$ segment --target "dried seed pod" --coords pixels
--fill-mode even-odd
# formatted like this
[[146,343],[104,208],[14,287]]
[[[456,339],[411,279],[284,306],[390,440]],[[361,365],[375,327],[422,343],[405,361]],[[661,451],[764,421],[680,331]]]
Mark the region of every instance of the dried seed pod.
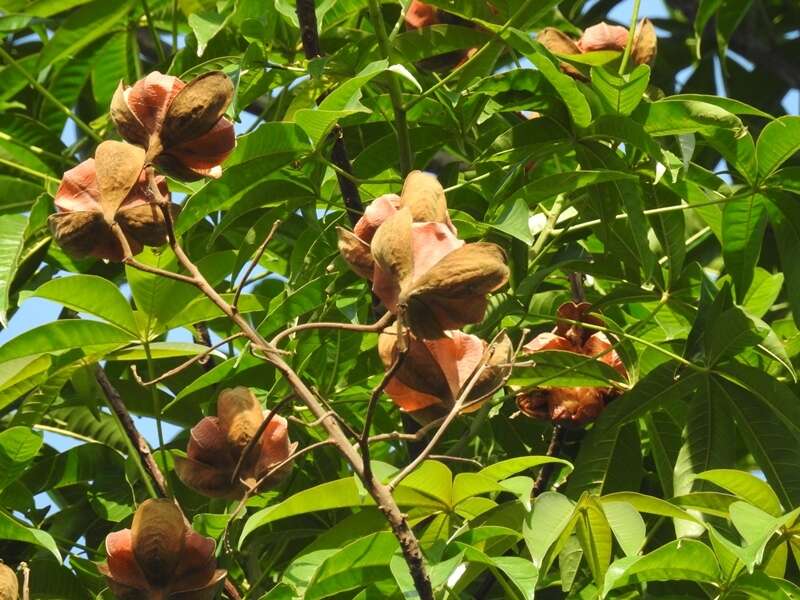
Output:
[[627,43],[628,31],[625,27],[612,25],[602,22],[586,29],[577,43],[582,53],[607,50],[623,51]]
[[413,222],[429,222],[450,223],[444,191],[438,180],[434,175],[417,170],[409,173],[404,182],[400,198],[400,207],[406,207],[410,210]]
[[154,598],[166,600],[210,600],[214,598],[220,584],[226,575],[226,571],[217,569],[214,554],[214,541],[198,534],[187,527],[179,510],[170,499],[145,500],[135,512],[132,528],[110,533],[106,538],[107,561],[97,567],[107,580],[109,587],[117,597],[132,600],[150,600]]
[[139,178],[144,166],[145,151],[141,148],[127,143],[113,141],[106,141],[98,145],[95,154],[95,163],[100,202],[103,214],[108,224],[112,223],[117,211]]
[[0,600],[18,600],[19,586],[17,575],[13,569],[1,562],[0,563]]
[[260,404],[251,390],[246,387],[240,386],[233,388],[225,389],[220,393],[217,403],[217,416],[220,428],[224,432],[228,444],[231,449],[241,449],[245,447],[257,430],[263,418],[263,412]]
[[439,23],[438,14],[438,10],[435,6],[416,0],[412,0],[408,7],[405,16],[405,21],[408,26],[415,29],[432,26]]
[[[160,246],[167,242],[162,211],[153,205],[144,165],[144,151],[140,148],[119,142],[107,141],[98,146],[94,157],[65,172],[54,200],[57,212],[49,218],[50,228],[57,243],[69,253],[78,257],[90,256],[111,261],[121,261],[124,257],[123,248],[113,230],[113,226],[120,226],[133,255],[141,252],[144,245]],[[168,198],[169,194],[164,177],[156,177],[155,181],[162,196]],[[179,210],[178,205],[170,204],[171,213],[176,216]]]
[[351,232],[341,227],[337,227],[338,245],[339,252],[354,272],[365,279],[372,279],[375,266],[375,262],[372,256],[369,244]]
[[164,148],[171,148],[196,139],[210,131],[223,117],[233,97],[234,89],[230,78],[219,70],[198,76],[181,89],[169,105],[161,134],[161,140]]
[[536,40],[551,52],[559,54],[569,55],[580,54],[581,50],[572,38],[568,36],[561,31],[553,27],[545,27],[536,35]]
[[410,278],[413,272],[412,233],[412,215],[408,209],[401,209],[395,214],[388,218],[377,230],[372,240],[371,247],[371,252],[377,266],[388,276],[398,289]]
[[186,528],[180,511],[170,499],[148,499],[141,504],[134,517],[131,529],[131,538],[134,555],[148,582],[154,586],[164,586],[173,574],[180,559],[185,542],[184,533]]
[[646,64],[650,65],[654,64],[657,53],[657,35],[654,27],[650,19],[645,18],[637,25],[631,57],[634,63],[638,65]]
[[[266,416],[252,391],[244,387],[222,390],[217,401],[218,417],[204,417],[191,431],[186,458],[175,457],[176,471],[183,484],[206,496],[232,499],[241,498],[248,487],[252,487],[275,467],[287,460],[295,451],[297,444],[289,441],[287,420],[277,414],[273,417],[243,463],[236,480],[232,481],[234,470],[246,445],[250,442]],[[287,463],[261,483],[261,487],[269,487],[281,481],[291,468],[291,463]]]
[[445,330],[458,329],[466,324],[481,322],[487,306],[486,294],[500,288],[507,282],[509,274],[503,250],[494,244],[480,242],[466,245],[448,254],[423,275],[414,281],[412,286],[402,292],[399,305],[406,307],[408,325],[414,334],[426,339],[443,338]]
[[[421,340],[412,336],[408,341],[407,353],[400,367],[384,389],[393,402],[421,423],[426,423],[449,412],[478,368],[482,369],[464,401],[462,412],[470,412],[479,408],[482,403],[477,401],[490,392],[501,380],[506,367],[500,365],[509,361],[510,341],[507,345],[503,339],[497,346],[484,367],[480,367],[487,347],[487,343],[475,336],[452,330],[446,338],[432,340]],[[387,370],[397,357],[396,336],[392,330],[386,330],[379,338],[379,353]]]
[[[596,356],[626,378],[627,372],[618,354],[613,350],[613,346],[603,332],[592,333],[581,324],[604,325],[602,319],[590,314],[591,304],[568,302],[560,306],[557,312],[557,325],[553,332],[541,333],[523,347],[523,351],[534,359],[537,352],[552,350],[565,351],[588,356]],[[517,396],[517,405],[526,416],[572,425],[583,425],[596,419],[605,406],[618,392],[612,387],[583,387],[546,387],[525,391]]]
[[180,179],[195,180],[206,176],[217,177],[221,175],[221,164],[235,147],[235,135],[232,122],[224,117],[224,113],[233,96],[233,84],[224,73],[216,71],[201,75],[187,84],[175,77],[153,72],[130,87],[119,86],[112,100],[111,115],[120,133],[126,140],[143,146],[147,149],[146,160],[158,164],[163,170]]

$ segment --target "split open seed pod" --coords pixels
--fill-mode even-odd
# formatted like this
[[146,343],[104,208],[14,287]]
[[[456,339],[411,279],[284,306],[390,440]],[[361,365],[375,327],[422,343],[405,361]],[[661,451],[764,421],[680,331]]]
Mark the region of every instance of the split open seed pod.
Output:
[[[591,305],[585,302],[578,303],[566,302],[557,309],[557,324],[553,331],[540,333],[523,347],[523,353],[535,360],[536,353],[551,350],[564,351],[594,357],[613,368],[623,377],[627,377],[627,372],[621,359],[607,336],[590,326],[604,326],[604,320],[590,313]],[[547,386],[525,391],[517,395],[517,404],[521,411],[532,418],[545,419],[569,425],[583,425],[596,419],[607,403],[619,393],[612,387],[551,387]]]
[[97,566],[107,580],[109,587],[116,596],[128,600],[150,600],[154,598],[169,600],[210,600],[214,598],[222,581],[226,575],[226,571],[216,568],[214,553],[214,541],[195,532],[187,526],[180,511],[172,501],[167,499],[150,499],[143,502],[136,511],[131,528],[111,533],[106,538],[107,562]]
[[[466,397],[461,412],[471,412],[478,409],[502,381],[509,365],[511,344],[504,335],[493,347],[491,356],[486,357],[486,365],[481,367],[488,344],[479,338],[459,331],[451,331],[447,337],[435,340],[421,340],[410,337],[405,358],[384,390],[394,403],[422,424],[448,414],[468,383],[480,368],[476,379]],[[387,371],[398,357],[396,328],[389,328],[379,336],[379,354]]]
[[488,304],[487,294],[500,288],[507,282],[509,275],[505,254],[499,246],[489,243],[479,242],[465,245],[449,253],[426,272],[404,287],[399,298],[399,305],[405,308],[407,324],[414,334],[424,339],[442,338],[447,330],[458,329],[468,324],[482,321]]
[[19,585],[17,575],[14,570],[0,561],[0,600],[18,600],[19,590]]
[[[113,261],[121,261],[124,257],[123,248],[113,229],[116,225],[121,229],[133,255],[141,252],[143,246],[159,246],[166,243],[166,229],[162,210],[154,204],[144,168],[145,152],[142,148],[118,141],[105,141],[98,146],[94,157],[65,172],[54,201],[57,212],[49,218],[50,228],[56,242],[70,254],[80,258],[88,256]],[[168,198],[169,194],[164,177],[156,177],[155,181],[161,195]],[[169,204],[173,216],[177,216],[179,208],[176,204]]]
[[[175,457],[176,472],[185,485],[208,497],[239,498],[249,489],[294,453],[298,444],[289,441],[287,420],[276,414],[269,423],[257,443],[247,455],[236,480],[232,481],[234,471],[244,449],[255,435],[266,415],[252,391],[244,386],[222,391],[217,399],[217,417],[204,417],[191,431],[186,458]],[[291,471],[291,463],[286,463],[260,484],[263,490],[278,483]]]
[[147,163],[154,162],[175,178],[191,181],[207,176],[216,177],[221,176],[221,164],[233,150],[235,143],[233,123],[223,116],[233,97],[234,89],[231,80],[223,72],[215,71],[200,75],[187,84],[175,77],[155,71],[128,88],[120,83],[112,100],[111,115],[121,135],[128,141],[144,146],[147,151]]

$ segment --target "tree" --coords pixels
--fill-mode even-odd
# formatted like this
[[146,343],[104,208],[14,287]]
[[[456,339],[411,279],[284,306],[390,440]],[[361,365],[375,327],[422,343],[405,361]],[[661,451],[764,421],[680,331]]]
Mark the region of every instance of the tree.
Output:
[[[639,2],[563,0],[270,2],[221,0],[0,0],[0,112],[0,340],[0,598],[316,599],[327,598],[800,598],[800,415],[797,380],[800,275],[793,256],[798,245],[800,117],[781,114],[800,77],[795,59],[800,13],[792,2],[666,2],[661,13]],[[59,307],[50,319],[32,313],[43,306]]]

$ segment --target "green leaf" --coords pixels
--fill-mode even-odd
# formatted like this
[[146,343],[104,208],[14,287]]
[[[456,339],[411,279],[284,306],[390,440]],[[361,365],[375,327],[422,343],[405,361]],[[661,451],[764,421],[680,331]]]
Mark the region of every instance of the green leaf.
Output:
[[452,505],[454,506],[471,497],[488,493],[505,491],[505,488],[498,484],[496,480],[479,473],[459,473],[453,481],[452,492]]
[[12,427],[0,433],[0,491],[4,490],[9,484],[15,481],[23,474],[40,450],[42,443],[42,438],[34,433],[27,427]]
[[514,195],[526,199],[529,205],[554,197],[560,193],[565,194],[597,184],[621,180],[633,180],[638,179],[635,175],[619,171],[607,170],[584,170],[580,171],[567,172],[546,176],[527,184],[518,190]]
[[704,135],[712,135],[719,129],[727,129],[732,130],[736,133],[743,133],[745,129],[740,119],[735,115],[720,107],[713,104],[691,100],[676,100],[668,98],[651,103],[644,103],[640,104],[633,116],[644,125],[645,131],[654,136],[675,135],[690,133],[700,133]]
[[779,499],[771,487],[762,480],[748,472],[731,469],[715,469],[698,474],[695,478],[710,482],[736,495],[776,517],[782,515],[782,510]]
[[306,131],[316,147],[338,120],[345,116],[359,112],[370,112],[360,102],[363,86],[376,76],[390,69],[388,61],[380,60],[371,63],[353,77],[338,85],[333,92],[329,95],[314,109],[300,109],[294,115],[295,122]]
[[0,510],[0,539],[17,541],[29,544],[35,545],[46,550],[52,554],[60,564],[62,559],[55,542],[50,534],[46,532],[32,527],[28,527],[20,523],[12,517]]
[[634,583],[653,581],[685,580],[709,583],[720,581],[719,565],[712,550],[701,542],[694,540],[675,540],[641,557],[630,557],[616,561],[609,569],[603,588],[603,598],[613,589]]
[[704,345],[708,364],[713,365],[726,357],[734,357],[744,350],[756,346],[769,334],[769,328],[763,322],[748,315],[736,306],[722,312],[714,321],[710,323],[704,336]]
[[602,585],[607,570],[611,560],[612,550],[612,532],[604,511],[595,498],[587,494],[582,497],[575,510],[578,516],[576,524],[576,532],[594,580],[598,586]]
[[526,545],[537,568],[541,568],[545,557],[553,544],[564,534],[570,524],[574,524],[575,505],[564,495],[554,492],[545,492],[536,498],[533,506],[533,510],[525,520],[522,532]]
[[408,62],[412,63],[427,58],[459,50],[463,50],[481,46],[492,37],[487,31],[458,25],[437,24],[427,27],[408,30],[396,36],[393,40],[393,50],[400,54]]
[[744,389],[731,383],[712,378],[713,382],[720,390],[738,425],[738,429],[757,463],[763,471],[767,480],[784,506],[793,507],[800,505],[800,475],[796,467],[800,458],[800,442],[790,429],[755,395]]
[[772,119],[771,115],[757,108],[738,100],[722,96],[717,96],[706,94],[676,94],[668,97],[672,100],[687,101],[696,101],[715,105],[733,114],[740,115],[752,115]]
[[518,473],[546,464],[558,463],[567,467],[571,468],[571,464],[566,460],[554,457],[544,456],[522,456],[501,461],[483,468],[479,474],[497,481],[501,481]]
[[97,0],[80,8],[68,16],[47,42],[39,55],[38,68],[41,70],[62,60],[75,56],[84,48],[96,40],[102,37],[118,25],[126,14],[130,11],[133,4],[133,0],[123,0],[119,2],[107,2],[103,0]]
[[225,26],[227,20],[223,14],[215,11],[207,11],[209,12],[193,13],[188,16],[188,23],[194,34],[197,41],[197,56],[202,57],[208,44]]
[[646,537],[646,530],[644,521],[633,505],[623,501],[606,501],[601,501],[601,506],[613,534],[626,556],[636,555],[642,547]]
[[10,307],[10,297],[11,287],[17,271],[22,251],[27,223],[27,218],[21,215],[0,215],[0,324],[5,328],[8,324],[7,314]]
[[397,541],[392,532],[380,532],[365,537],[348,545],[329,556],[322,562],[313,577],[303,597],[312,600],[323,598],[349,590],[360,588],[371,582],[378,581],[386,577],[392,556],[398,548]]
[[771,226],[776,238],[783,273],[785,277],[787,299],[792,311],[795,324],[800,325],[800,263],[796,256],[796,250],[800,245],[800,205],[795,199],[783,194],[771,194],[766,204]]
[[80,312],[85,312],[101,318],[129,332],[134,336],[138,335],[138,329],[133,312],[128,301],[111,281],[98,276],[80,274],[67,277],[62,277],[51,280],[41,285],[32,295],[54,301]]
[[622,502],[631,505],[639,512],[694,522],[698,522],[697,518],[666,500],[653,496],[643,494],[636,492],[616,492],[599,497],[602,505],[611,502]]
[[[614,454],[620,439],[620,428],[623,424],[632,422],[647,413],[658,408],[666,401],[683,397],[695,389],[700,380],[700,376],[693,373],[676,376],[676,365],[668,361],[652,370],[629,391],[609,404],[581,445],[575,464],[575,469],[567,484],[567,492],[575,498],[585,491],[602,490],[606,484]],[[622,465],[628,470],[630,465]]]
[[132,341],[132,336],[125,331],[115,326],[100,322],[76,319],[51,322],[34,328],[25,332],[10,340],[0,347],[0,363],[23,357],[36,356],[46,353],[62,351],[74,348],[95,349],[106,347],[110,350],[115,347],[124,345]]
[[765,198],[758,193],[726,202],[723,210],[722,231],[722,248],[726,267],[733,280],[737,298],[741,302],[749,289],[760,253],[767,221]]
[[633,71],[622,76],[617,75],[602,67],[592,69],[591,83],[609,109],[616,114],[626,116],[631,114],[641,101],[644,93],[649,83],[650,69],[647,65],[639,65]]
[[[237,137],[236,149],[225,162],[227,168],[254,160],[261,160],[269,156],[287,154],[295,155],[312,150],[307,135],[298,124],[286,122],[269,122],[262,124],[251,132]],[[266,175],[262,170],[261,176]]]
[[610,382],[623,380],[621,375],[611,367],[597,358],[566,351],[551,350],[537,352],[530,357],[531,366],[519,366],[514,368],[509,384],[526,387],[551,386],[565,386],[569,387],[584,386],[605,387]]
[[783,116],[767,124],[761,132],[757,141],[756,148],[759,178],[764,179],[773,173],[788,159],[800,149],[800,116]]
[[[545,54],[543,48],[536,43],[536,47],[526,39],[523,53],[555,89],[564,102],[576,127],[586,127],[590,124],[592,117],[591,109],[586,99],[579,89],[577,83],[570,77],[561,72],[558,66],[551,61]],[[517,39],[525,35],[518,32],[513,32]]]
[[326,483],[301,491],[281,502],[258,511],[248,518],[244,526],[240,540],[240,544],[256,529],[274,521],[306,513],[338,508],[367,506],[373,504],[372,498],[367,493],[361,493],[354,478],[350,477]]
[[402,481],[402,486],[408,489],[414,490],[423,495],[431,498],[445,507],[453,506],[455,493],[452,473],[448,467],[441,462],[433,460],[425,460],[415,470]]

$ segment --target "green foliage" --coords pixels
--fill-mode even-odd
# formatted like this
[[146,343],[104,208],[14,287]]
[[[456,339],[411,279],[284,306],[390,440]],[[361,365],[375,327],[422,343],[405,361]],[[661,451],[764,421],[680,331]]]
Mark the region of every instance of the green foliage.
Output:
[[[621,48],[572,55],[547,48],[533,35],[553,26],[574,39],[628,1],[432,0],[450,15],[431,26],[414,28],[402,22],[409,1],[317,0],[320,53],[306,60],[295,2],[248,0],[0,0],[0,439],[0,560],[31,567],[30,598],[113,599],[101,571],[107,534],[130,526],[135,508],[157,491],[121,416],[127,410],[143,430],[172,493],[196,531],[215,539],[217,562],[247,600],[420,598],[420,592],[392,526],[357,472],[331,444],[321,419],[297,398],[288,368],[335,414],[353,445],[367,421],[373,477],[387,485],[418,541],[435,599],[610,598],[800,599],[800,259],[800,116],[783,114],[782,99],[800,78],[796,57],[800,14],[792,2],[664,0],[670,14],[658,20],[658,58],[649,66],[624,57]],[[587,336],[600,331],[614,348],[600,358],[556,348],[513,355],[513,367],[482,406],[456,416],[413,472],[403,472],[438,428],[419,429],[384,393],[366,420],[370,398],[384,373],[375,330],[302,326],[315,323],[370,324],[381,314],[366,282],[349,270],[337,246],[337,227],[349,228],[373,198],[401,192],[406,159],[412,168],[434,172],[445,189],[450,218],[465,242],[489,241],[503,248],[510,272],[509,284],[490,296],[485,319],[465,329],[488,343],[505,331],[517,352],[535,335],[554,330],[562,303],[585,298],[601,321],[585,325]],[[99,141],[120,138],[108,110],[120,80],[128,85],[156,70],[187,80],[216,69],[228,74],[236,90],[227,114],[240,134],[219,178],[167,183],[180,209],[173,232],[215,293],[153,271],[187,275],[178,249],[148,246],[131,265],[70,256],[52,240],[48,219],[63,172],[92,156]],[[215,413],[221,389],[249,386],[267,411],[278,406],[300,451],[287,476],[243,501],[200,496],[176,476],[194,425]],[[520,397],[566,388],[598,391],[605,405],[597,418],[564,425],[530,418]],[[239,332],[243,322],[268,339],[301,325],[279,343],[282,366]],[[32,312],[46,304],[60,316],[31,326]],[[119,397],[117,404],[96,374],[100,367]],[[281,220],[263,255],[257,251],[277,220]],[[239,302],[231,320],[220,305]],[[604,358],[619,355],[625,373]]]

